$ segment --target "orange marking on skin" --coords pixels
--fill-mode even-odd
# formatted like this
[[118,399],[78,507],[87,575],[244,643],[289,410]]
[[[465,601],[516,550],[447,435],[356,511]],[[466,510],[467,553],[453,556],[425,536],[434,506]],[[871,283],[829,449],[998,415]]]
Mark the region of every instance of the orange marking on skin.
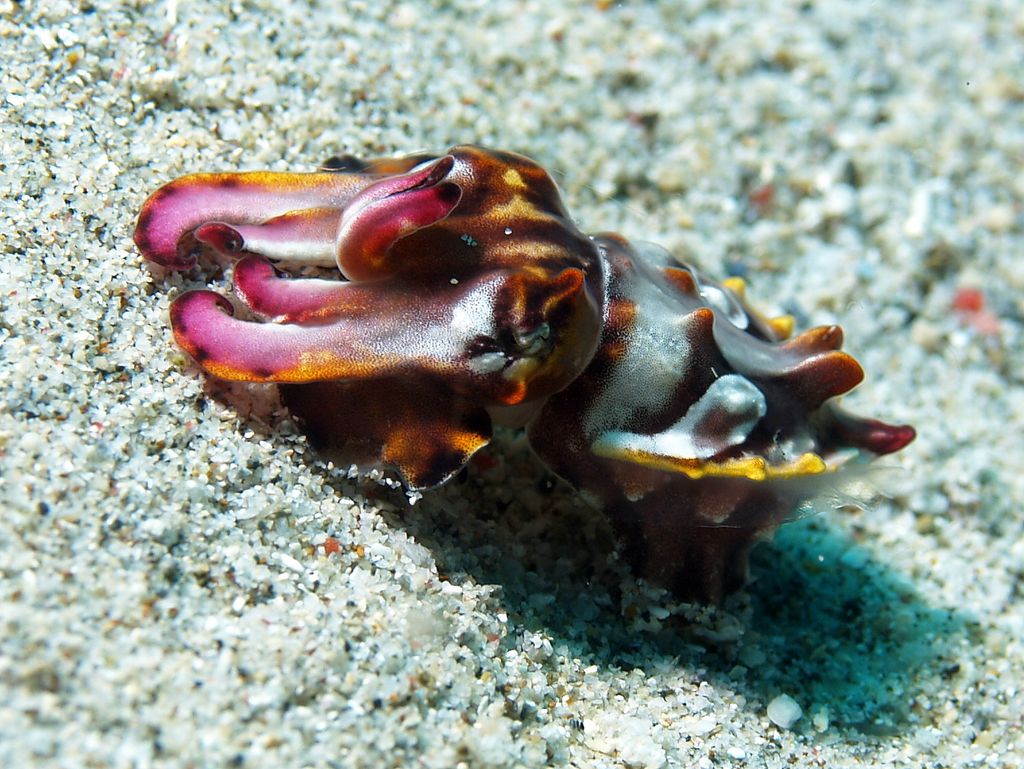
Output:
[[695,280],[691,272],[685,269],[668,267],[663,270],[664,274],[673,285],[684,294],[696,297],[699,293]]
[[785,342],[783,349],[804,354],[809,354],[826,351],[837,350],[842,346],[843,338],[842,329],[836,325],[831,325],[812,328]]
[[342,357],[328,350],[314,350],[301,352],[296,363],[271,370],[265,375],[258,374],[256,368],[209,357],[202,359],[196,355],[197,346],[182,344],[188,353],[194,357],[202,368],[212,375],[233,381],[299,383],[345,379],[360,379],[383,374],[393,365],[393,361],[387,360],[369,361]]
[[313,172],[307,173],[260,171],[248,172],[202,173],[186,175],[172,183],[175,190],[183,188],[198,187],[208,189],[212,187],[224,190],[235,190],[246,192],[258,188],[280,192],[301,192],[326,188],[350,186],[356,182],[356,175],[337,173]]
[[333,379],[349,379],[364,378],[374,375],[380,375],[393,365],[394,361],[387,359],[373,361],[365,358],[351,358],[343,357],[330,350],[304,350],[299,355],[297,365],[279,372],[274,377],[275,381],[294,382],[326,381]]
[[418,421],[412,424],[397,426],[385,436],[383,460],[398,466],[405,477],[413,479],[421,477],[445,454],[445,448],[467,458],[477,450],[488,443],[488,439],[480,434],[438,421],[429,423]]
[[197,361],[200,366],[208,373],[220,378],[235,381],[260,382],[277,381],[273,379],[258,376],[250,370],[238,367],[228,364],[207,359],[202,361]]
[[323,172],[298,173],[277,172],[249,172],[243,175],[255,186],[265,186],[276,189],[303,191],[322,187],[347,186],[355,182],[360,175],[356,174],[327,173]]
[[675,457],[634,449],[618,448],[614,450],[594,450],[598,455],[638,465],[650,469],[679,473],[695,480],[712,477],[721,478],[740,478],[757,482],[790,479],[821,474],[839,469],[837,465],[829,466],[820,455],[809,452],[790,462],[778,465],[771,465],[762,457],[751,457],[728,459],[720,462],[682,457]]
[[573,268],[565,270],[550,282],[549,294],[544,304],[545,315],[554,306],[579,293],[585,284],[586,276],[583,270]]
[[527,186],[519,172],[513,168],[507,168],[502,176],[503,183],[512,188],[520,190],[525,190]]
[[[506,380],[509,387],[503,392],[496,394],[496,400],[505,405],[515,405],[523,402],[528,394],[527,376],[516,376],[512,379]],[[535,364],[530,371],[537,369]]]
[[341,208],[323,207],[310,207],[295,210],[272,218],[262,224],[269,225],[295,222],[321,220],[340,220]]
[[487,217],[499,223],[514,222],[517,227],[523,227],[529,222],[535,222],[552,219],[550,215],[542,211],[519,195],[514,195],[507,202],[495,205],[488,210]]

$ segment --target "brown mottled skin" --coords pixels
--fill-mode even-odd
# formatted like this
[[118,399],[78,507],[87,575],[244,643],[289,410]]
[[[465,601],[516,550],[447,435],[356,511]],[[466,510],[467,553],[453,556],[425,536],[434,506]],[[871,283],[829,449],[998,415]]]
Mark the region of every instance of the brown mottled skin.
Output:
[[[449,480],[492,435],[492,420],[526,427],[531,445],[550,468],[608,511],[638,574],[666,585],[683,597],[713,601],[743,584],[751,544],[766,537],[830,476],[847,465],[900,449],[913,438],[913,429],[847,415],[834,402],[864,377],[858,363],[839,349],[843,337],[837,326],[814,329],[789,340],[790,320],[763,318],[744,302],[742,282],[714,283],[655,248],[636,249],[617,235],[585,236],[572,222],[549,175],[536,162],[511,153],[459,145],[443,155],[365,161],[336,157],[316,174],[194,174],[159,189],[143,207],[134,239],[147,258],[173,268],[188,268],[204,248],[246,255],[235,269],[235,290],[258,322],[235,318],[233,307],[213,292],[190,292],[171,307],[175,338],[209,374],[228,378],[282,383],[283,398],[319,446],[362,464],[394,468],[411,488],[426,488]],[[266,260],[338,265],[340,280],[296,279],[277,273]]]

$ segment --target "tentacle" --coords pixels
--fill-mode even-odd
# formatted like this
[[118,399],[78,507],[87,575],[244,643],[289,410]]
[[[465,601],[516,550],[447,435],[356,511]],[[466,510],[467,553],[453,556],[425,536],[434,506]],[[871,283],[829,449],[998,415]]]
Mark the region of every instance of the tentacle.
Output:
[[249,255],[235,265],[233,279],[235,292],[254,314],[263,319],[281,323],[301,323],[322,322],[338,315],[345,305],[346,297],[352,294],[350,284],[336,280],[307,278],[301,279],[288,279],[281,276],[269,262],[259,256]]
[[303,336],[301,327],[266,324],[257,324],[234,318],[234,310],[230,302],[215,292],[197,291],[183,294],[171,305],[171,321],[176,342],[208,372],[226,379],[249,381],[270,381],[281,377],[283,372],[300,368],[299,345],[307,348],[311,342]]
[[594,442],[593,449],[597,455],[624,460],[641,454],[694,460],[708,459],[746,441],[759,420],[765,415],[767,407],[764,395],[748,380],[738,375],[730,374],[718,378],[677,422],[662,432],[650,435],[618,430],[604,433]]
[[774,381],[780,384],[793,396],[798,399],[807,411],[812,411],[823,405],[826,401],[849,392],[863,380],[864,374],[862,367],[853,357],[843,351],[832,351],[805,358],[775,376]]
[[475,452],[490,441],[492,433],[491,421],[485,409],[457,395],[441,382],[414,376],[408,379],[390,378],[351,382],[327,382],[282,386],[282,396],[291,413],[302,421],[316,447],[331,456],[337,453],[344,462],[354,462],[363,466],[385,465],[398,471],[407,485],[416,490],[442,484],[462,468]]
[[849,391],[863,380],[864,372],[858,362],[848,354],[836,349],[842,342],[842,333],[838,327],[830,326],[814,329],[784,343],[776,344],[757,339],[727,322],[721,322],[716,318],[714,336],[724,358],[734,370],[751,379],[766,383],[774,383],[784,388],[809,411],[816,409],[829,399]]
[[458,205],[462,193],[459,185],[444,181],[456,163],[450,154],[398,176],[387,177],[363,190],[344,211],[338,236],[338,265],[344,275],[351,280],[376,280],[401,272],[403,266],[388,258],[391,247],[396,241],[444,218]]
[[874,419],[857,417],[836,408],[831,416],[834,420],[831,426],[837,441],[866,450],[878,455],[889,454],[900,450],[913,441],[916,436],[916,430],[911,425],[893,425]]
[[349,154],[332,156],[320,165],[320,170],[332,172],[347,172],[380,175],[390,175],[407,173],[417,166],[436,159],[438,154],[421,152],[395,157],[386,157],[364,158]]
[[[303,382],[388,376],[413,368],[454,376],[460,344],[467,340],[425,331],[427,327],[444,331],[452,322],[450,306],[434,297],[402,295],[400,290],[337,283],[339,293],[329,297],[338,310],[331,322],[312,325],[255,323],[237,319],[229,302],[216,293],[205,291],[187,293],[175,300],[170,312],[176,340],[206,371],[221,378],[248,381]],[[292,291],[287,280],[278,280],[273,286]]]
[[159,264],[176,269],[186,269],[196,262],[195,243],[185,236],[205,223],[224,222],[232,226],[257,224],[303,209],[342,208],[360,191],[376,180],[375,176],[330,172],[304,173],[246,172],[232,173],[193,174],[177,179],[154,192],[142,206],[133,239],[146,258]]
[[222,253],[229,254],[245,251],[258,254],[277,261],[288,261],[309,265],[332,266],[336,264],[337,235],[342,214],[341,209],[324,207],[294,211],[268,220],[260,224],[233,224],[222,222],[211,222],[202,225],[195,230],[195,239],[200,243],[211,246]]
[[837,325],[815,327],[793,338],[789,338],[781,344],[778,348],[791,352],[796,352],[800,354],[811,354],[829,351],[838,350],[842,347],[844,335],[842,329]]
[[267,262],[252,256],[239,264],[235,279],[242,297],[258,314],[288,322],[259,324],[234,318],[231,304],[217,294],[203,290],[182,295],[172,304],[171,319],[177,341],[207,372],[223,378],[250,381],[302,382],[375,378],[403,375],[431,376],[446,380],[454,391],[475,394],[484,405],[513,405],[563,388],[588,361],[598,334],[599,314],[580,270],[566,270],[554,278],[525,276],[498,270],[462,281],[411,281],[400,278],[365,283],[279,278]]

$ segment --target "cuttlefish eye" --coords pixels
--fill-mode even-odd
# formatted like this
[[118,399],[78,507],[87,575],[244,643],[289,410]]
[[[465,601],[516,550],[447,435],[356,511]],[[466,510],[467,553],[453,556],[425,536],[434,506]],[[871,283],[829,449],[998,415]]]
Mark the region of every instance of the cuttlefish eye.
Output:
[[547,323],[542,323],[531,329],[516,329],[510,328],[502,329],[496,337],[477,337],[467,349],[473,369],[480,372],[492,372],[504,370],[516,362],[528,358],[543,358],[551,347],[551,329]]

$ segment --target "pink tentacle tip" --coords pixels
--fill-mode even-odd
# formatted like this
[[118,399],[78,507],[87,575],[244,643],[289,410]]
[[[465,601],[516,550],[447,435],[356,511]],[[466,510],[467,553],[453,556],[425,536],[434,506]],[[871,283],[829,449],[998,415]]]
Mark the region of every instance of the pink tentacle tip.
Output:
[[150,213],[152,209],[148,206],[140,216],[133,237],[133,242],[147,261],[169,269],[183,271],[196,266],[199,249],[193,238],[170,239],[163,233],[159,232]]
[[210,246],[220,252],[228,254],[240,252],[244,247],[244,239],[238,230],[228,224],[217,222],[202,225],[194,231],[194,238],[202,244]]
[[381,278],[409,267],[388,258],[389,250],[398,240],[448,217],[459,204],[464,192],[459,184],[447,180],[456,167],[455,159],[449,154],[431,163],[399,176],[385,178],[365,188],[342,214],[338,238],[338,265],[347,278],[354,281]]
[[911,425],[891,425],[873,420],[868,420],[874,423],[865,436],[864,443],[870,450],[879,455],[885,455],[901,450],[912,442],[916,437],[916,431]]
[[176,336],[190,336],[205,331],[212,320],[216,320],[223,315],[234,317],[235,309],[231,302],[223,296],[213,291],[200,290],[187,292],[175,299],[170,308],[171,324]]
[[248,255],[239,260],[234,267],[233,283],[236,293],[243,295],[258,287],[266,281],[276,279],[278,273],[269,261],[256,255]]

